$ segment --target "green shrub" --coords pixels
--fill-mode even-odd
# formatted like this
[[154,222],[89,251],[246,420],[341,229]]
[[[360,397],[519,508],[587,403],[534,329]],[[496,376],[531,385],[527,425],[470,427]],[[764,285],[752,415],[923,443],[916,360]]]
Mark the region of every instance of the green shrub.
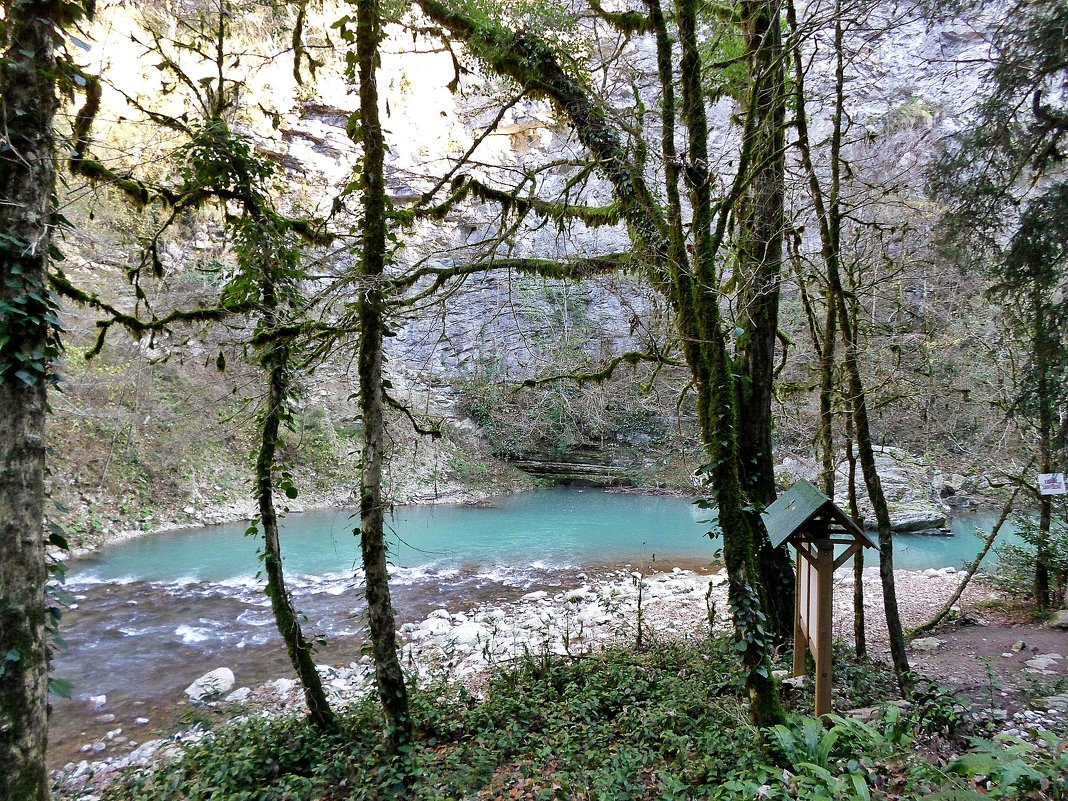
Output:
[[104,792],[103,801],[434,801],[499,798],[599,800],[702,799],[749,801],[755,798],[815,801],[923,798],[1068,799],[1068,750],[1051,735],[1040,745],[1011,740],[961,742],[949,761],[924,752],[931,742],[932,709],[947,705],[941,691],[906,714],[891,704],[871,723],[831,715],[826,722],[802,716],[762,733],[750,726],[743,702],[744,686],[729,637],[679,643],[655,642],[640,654],[621,649],[579,659],[531,654],[492,677],[483,699],[447,682],[411,691],[417,742],[400,760],[387,759],[380,748],[380,714],[376,699],[368,698],[342,711],[340,733],[323,736],[300,718],[250,719],[207,735],[155,770],[129,771]]
[[[1020,542],[1003,544],[998,550],[999,564],[997,578],[1000,585],[1008,591],[1021,596],[1030,596],[1033,592],[1036,558],[1043,536],[1033,515],[1016,517],[1015,522]],[[1055,514],[1046,543],[1047,547],[1050,587],[1056,599],[1063,598],[1068,587],[1068,525]]]

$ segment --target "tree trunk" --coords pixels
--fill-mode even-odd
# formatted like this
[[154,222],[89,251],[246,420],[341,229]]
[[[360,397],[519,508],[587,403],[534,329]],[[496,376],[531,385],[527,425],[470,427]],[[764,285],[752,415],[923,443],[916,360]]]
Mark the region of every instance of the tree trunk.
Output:
[[[267,578],[267,594],[270,598],[276,624],[286,646],[288,655],[300,681],[311,719],[320,730],[331,731],[336,728],[336,723],[315,664],[312,645],[305,637],[297,614],[285,585],[278,522],[273,495],[275,456],[281,422],[284,416],[288,392],[288,343],[269,340],[262,361],[268,375],[268,392],[261,429],[261,440],[256,465],[256,495],[265,543],[264,561]],[[277,299],[271,265],[273,254],[266,253],[261,284],[261,296],[264,310],[262,321],[268,333],[277,323]]]
[[1051,598],[1051,592],[1049,572],[1049,540],[1052,518],[1052,499],[1048,496],[1042,496],[1040,500],[1039,529],[1039,538],[1036,551],[1034,583],[1034,599],[1037,607],[1041,610],[1045,610],[1050,606]]
[[[692,276],[679,265],[672,265],[680,332],[686,344],[687,357],[698,387],[698,416],[705,446],[713,463],[711,469],[724,545],[724,558],[729,580],[728,591],[736,635],[740,643],[753,721],[758,726],[776,725],[786,719],[770,671],[770,649],[776,634],[773,624],[768,621],[769,593],[760,568],[758,534],[764,534],[762,524],[756,528],[749,513],[742,462],[756,456],[741,449],[740,391],[727,349],[718,305],[717,244],[712,225],[710,176],[708,172],[707,131],[696,30],[696,5],[694,0],[679,0],[677,6],[681,54],[683,117],[688,130],[691,163],[687,171],[693,214],[694,254]],[[745,147],[757,160],[769,154],[753,150],[759,145],[750,138]],[[759,102],[755,96],[750,99],[751,107]],[[739,167],[744,174],[746,159]]]
[[904,696],[909,696],[912,687],[911,670],[908,662],[904,632],[898,609],[893,569],[893,538],[888,508],[876,467],[863,382],[858,359],[855,322],[851,317],[837,273],[832,276],[832,287],[839,304],[839,314],[845,346],[845,361],[849,384],[850,398],[861,466],[869,498],[875,511],[880,550],[879,559],[881,585],[892,661],[899,688]]
[[743,277],[739,301],[739,326],[744,332],[739,355],[742,369],[739,440],[743,485],[756,510],[749,517],[758,538],[760,572],[767,591],[769,625],[780,643],[789,640],[793,633],[795,580],[787,546],[773,548],[767,538],[759,511],[776,500],[772,435],[772,407],[778,323],[779,287],[783,257],[785,172],[785,108],[786,92],[779,3],[749,2],[742,3],[751,101],[748,108],[751,119],[744,128],[749,141],[742,144],[754,153],[753,170],[736,211],[738,268]]
[[[864,561],[864,550],[859,548],[854,559],[854,586],[853,590],[855,658],[859,662],[867,658],[863,575]],[[856,473],[857,461],[853,446],[853,430],[851,418],[846,415],[846,452],[848,464],[848,494],[850,515],[855,523],[862,527],[864,522],[859,510],[856,487]]]
[[395,618],[390,595],[384,527],[385,502],[382,491],[385,434],[383,373],[384,303],[382,286],[386,252],[386,216],[384,170],[384,140],[379,116],[376,69],[381,32],[380,9],[378,0],[361,0],[357,5],[357,53],[360,99],[363,192],[362,269],[358,313],[361,330],[358,358],[360,402],[364,432],[361,483],[361,541],[370,631],[380,698],[387,717],[387,746],[394,755],[412,742],[412,729],[406,685],[397,652]]
[[[1033,307],[1035,323],[1034,366],[1037,381],[1036,392],[1038,405],[1039,443],[1039,473],[1048,473],[1052,472],[1052,446],[1053,414],[1050,381],[1051,366],[1049,357],[1051,349],[1047,341],[1049,334],[1044,304],[1040,294],[1036,292]],[[1033,593],[1036,606],[1041,610],[1048,609],[1051,599],[1049,569],[1049,542],[1052,519],[1052,497],[1048,495],[1039,495],[1039,534],[1036,551]]]
[[51,362],[55,355],[54,303],[48,298],[47,275],[54,208],[54,144],[52,127],[57,105],[54,86],[57,66],[54,51],[61,4],[34,2],[5,3],[5,50],[0,70],[5,147],[0,164],[0,303],[7,308],[0,316],[0,798],[4,801],[41,801],[50,795],[45,763],[48,653],[44,588],[47,574],[43,533],[46,390]]
[[[34,801],[48,797],[47,775],[45,770],[47,677],[46,607],[44,592],[46,570],[43,532],[44,470],[45,381],[28,386],[7,373],[0,385],[0,799]],[[34,257],[13,259],[5,252],[0,259],[0,302],[10,303],[26,290],[44,292],[43,281],[32,281]],[[20,343],[27,353],[42,348],[45,331],[38,337],[27,330]],[[8,281],[16,264],[24,268],[19,281]],[[38,272],[44,273],[42,258]],[[18,285],[13,293],[10,284]]]
[[[676,7],[681,60],[682,122],[689,134],[688,156],[683,166],[692,208],[692,261],[681,248],[675,208],[667,221],[632,154],[623,147],[619,131],[604,108],[592,100],[585,85],[564,71],[552,50],[536,37],[512,31],[467,15],[455,5],[431,0],[418,0],[423,11],[501,75],[512,77],[533,96],[549,99],[572,123],[578,139],[589,151],[606,180],[610,182],[637,251],[644,257],[655,285],[665,293],[676,310],[682,345],[696,386],[698,415],[720,513],[736,634],[746,645],[742,654],[755,723],[764,726],[785,720],[770,671],[770,642],[753,526],[744,511],[748,501],[740,473],[737,367],[729,355],[719,309],[719,286],[716,262],[725,226],[725,216],[713,221],[707,154],[707,126],[696,37],[696,3],[692,0],[678,0]],[[670,75],[670,50],[658,34],[658,66],[661,76]],[[749,162],[744,151],[728,207],[737,200]],[[668,130],[661,132],[665,154],[674,147]],[[666,192],[671,206],[674,202],[670,175]],[[663,33],[663,21],[652,21]],[[673,130],[674,120],[664,123]]]
[[[863,380],[859,362],[856,323],[841,281],[841,151],[844,111],[844,33],[841,4],[837,2],[835,18],[835,51],[836,57],[835,108],[831,139],[831,185],[826,201],[813,165],[805,120],[803,82],[800,52],[795,50],[794,59],[799,147],[819,222],[823,258],[826,266],[829,290],[828,302],[836,305],[838,321],[844,344],[844,355],[849,397],[862,470],[869,497],[875,510],[880,547],[880,573],[892,660],[900,689],[906,696],[912,688],[904,635],[897,604],[893,570],[893,543],[889,513],[875,465]],[[789,3],[788,12],[791,30],[798,31],[795,8]]]

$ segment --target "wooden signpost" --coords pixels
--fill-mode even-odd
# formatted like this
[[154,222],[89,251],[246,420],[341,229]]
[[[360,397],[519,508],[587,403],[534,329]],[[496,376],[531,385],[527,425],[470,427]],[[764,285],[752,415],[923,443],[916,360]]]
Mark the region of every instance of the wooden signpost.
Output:
[[[861,547],[878,548],[877,542],[824,494],[804,479],[798,481],[766,510],[763,516],[771,544],[777,547],[788,541],[797,550],[797,583],[794,638],[793,676],[803,676],[806,672],[805,650],[811,651],[815,664],[815,715],[820,716],[831,712],[832,661],[833,571],[853,557]],[[836,546],[844,546],[836,557]]]

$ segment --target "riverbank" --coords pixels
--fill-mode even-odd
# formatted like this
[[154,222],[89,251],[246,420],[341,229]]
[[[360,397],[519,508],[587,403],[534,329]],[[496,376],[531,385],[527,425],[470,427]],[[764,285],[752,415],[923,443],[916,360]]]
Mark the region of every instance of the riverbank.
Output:
[[[222,504],[199,507],[187,506],[173,517],[150,527],[143,526],[109,529],[71,546],[68,551],[52,553],[58,558],[77,559],[92,554],[101,548],[152,535],[161,535],[212,526],[253,521],[258,515],[256,503],[250,498],[246,500],[232,500]],[[492,499],[532,489],[533,483],[513,480],[506,492],[501,489],[483,490],[461,483],[436,488],[432,491],[406,497],[402,505],[427,506],[439,504],[460,505],[476,505],[492,503]],[[302,495],[296,500],[286,500],[285,507],[288,511],[284,516],[299,515],[307,512],[354,509],[359,502],[351,490],[336,489],[330,492]]]
[[[551,589],[536,589],[505,601],[474,604],[448,603],[400,626],[403,662],[422,682],[444,678],[478,692],[492,671],[517,660],[548,654],[577,657],[589,655],[612,643],[637,644],[640,630],[642,639],[705,637],[710,625],[725,632],[729,627],[725,573],[704,571],[699,564],[682,562],[663,572],[645,574],[650,565],[574,575],[570,583]],[[112,719],[102,739],[85,743],[87,753],[115,753],[106,759],[70,761],[56,777],[69,799],[99,787],[126,765],[152,763],[161,749],[170,749],[184,737],[198,738],[199,730],[175,738],[145,722]],[[279,714],[301,710],[303,697],[293,678],[282,677],[250,686],[242,684],[240,671],[236,683],[199,703],[176,699],[175,706],[195,715],[220,722],[250,714]],[[949,568],[919,572],[897,571],[896,578],[904,625],[918,625],[955,590],[961,574]],[[373,690],[373,672],[368,659],[319,666],[333,702],[341,706]],[[958,616],[977,622],[988,634],[1036,640],[1017,625],[998,620],[982,627],[984,613],[1006,606],[1003,598],[988,586],[976,583],[968,587],[958,606]],[[867,615],[869,651],[876,657],[886,656],[886,634],[881,615],[881,593],[875,568],[865,571],[865,607]],[[1026,661],[1051,654],[1009,649],[1011,645],[999,646],[1014,658],[1001,657],[994,671],[1015,667],[1026,680],[1054,684],[1066,675],[1065,660],[1046,659],[1048,674],[1032,672]],[[852,576],[843,571],[836,578],[835,634],[849,640],[852,632]],[[916,662],[937,670],[938,645],[931,651],[916,652]],[[1063,639],[1063,632],[1048,632]]]

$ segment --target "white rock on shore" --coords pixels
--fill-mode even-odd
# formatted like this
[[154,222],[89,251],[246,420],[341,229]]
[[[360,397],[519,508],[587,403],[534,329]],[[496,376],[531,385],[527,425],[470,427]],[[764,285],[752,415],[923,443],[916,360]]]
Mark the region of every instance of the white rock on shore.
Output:
[[228,668],[223,667],[213,670],[194,681],[184,692],[194,702],[201,702],[218,696],[230,690],[235,682],[235,674]]

